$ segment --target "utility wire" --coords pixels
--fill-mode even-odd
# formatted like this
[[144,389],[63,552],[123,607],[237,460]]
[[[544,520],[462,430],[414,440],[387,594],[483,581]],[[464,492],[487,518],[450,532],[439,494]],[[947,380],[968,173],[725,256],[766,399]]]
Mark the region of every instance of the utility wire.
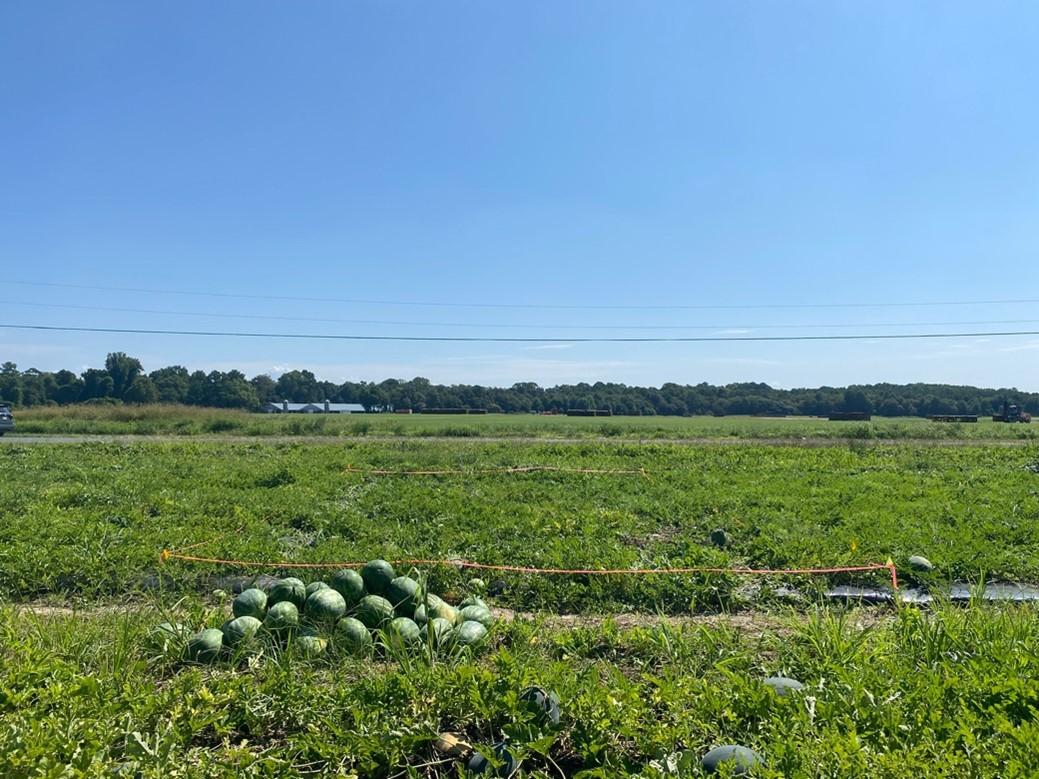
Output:
[[965,326],[988,325],[1029,324],[1039,323],[1038,319],[1020,319],[913,322],[832,323],[713,325],[583,325],[561,324],[522,324],[471,322],[446,322],[350,319],[257,314],[245,314],[191,311],[184,311],[32,302],[12,300],[0,300],[0,305],[9,305],[42,308],[105,312],[239,319],[392,326],[467,327],[476,328],[566,330],[743,330],[897,327]]
[[666,304],[640,305],[599,305],[516,303],[432,302],[351,298],[338,298],[253,294],[119,287],[50,282],[6,281],[4,283],[26,286],[102,291],[211,297],[222,298],[394,306],[498,309],[616,310],[743,310],[766,309],[814,309],[930,307],[1021,304],[1039,304],[1039,299],[964,300],[935,302],[852,302],[840,303],[680,305]]
[[943,333],[898,333],[834,335],[734,336],[719,337],[708,336],[586,337],[564,338],[555,337],[421,336],[327,334],[242,332],[192,330],[180,330],[55,326],[0,323],[0,328],[25,330],[122,334],[195,336],[248,338],[336,340],[357,341],[515,343],[654,343],[735,342],[828,341],[932,339],[992,337],[1037,336],[1039,331],[967,332]]

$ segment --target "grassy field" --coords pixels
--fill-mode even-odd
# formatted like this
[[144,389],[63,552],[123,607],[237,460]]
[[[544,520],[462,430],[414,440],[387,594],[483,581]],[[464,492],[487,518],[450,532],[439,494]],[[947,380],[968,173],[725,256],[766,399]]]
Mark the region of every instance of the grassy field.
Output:
[[[529,777],[699,776],[699,768],[665,772],[667,754],[687,751],[694,759],[718,743],[746,743],[766,759],[759,777],[1029,777],[1039,775],[1039,610],[1028,605],[846,610],[821,605],[818,588],[850,577],[787,578],[804,596],[792,607],[759,582],[726,575],[558,578],[508,574],[497,604],[529,615],[496,625],[484,652],[437,658],[347,657],[337,653],[317,660],[267,651],[213,667],[188,667],[157,647],[150,630],[163,620],[218,627],[228,615],[227,577],[289,570],[158,560],[161,549],[197,545],[194,554],[241,560],[312,562],[421,556],[549,567],[816,566],[896,559],[906,580],[927,586],[954,578],[1039,580],[1039,447],[972,444],[940,448],[907,441],[879,448],[854,439],[832,447],[683,446],[661,442],[444,441],[416,439],[229,443],[198,440],[20,446],[15,438],[0,449],[0,665],[0,776],[265,777],[459,777],[462,765],[432,750],[438,731],[454,730],[482,749],[506,735]],[[558,729],[538,726],[516,699],[519,689],[535,682],[559,692],[564,716]],[[456,598],[470,574],[443,566],[427,570],[433,590]],[[808,686],[799,696],[778,698],[760,679],[777,674],[795,676]],[[491,469],[533,465],[636,473],[495,472]],[[376,476],[355,470],[453,470],[438,476]],[[913,575],[904,563],[915,552],[931,558],[935,573]],[[721,550],[707,541],[713,528],[726,529],[732,542]],[[883,585],[883,574],[857,578]],[[553,616],[575,612],[585,621]]]
[[948,440],[953,439],[1027,441],[1039,441],[1039,425],[1004,424],[983,420],[975,424],[934,423],[922,418],[877,418],[870,422],[835,422],[809,417],[769,418],[743,417],[628,417],[593,418],[527,415],[408,415],[386,414],[356,415],[272,415],[182,406],[77,406],[33,408],[16,412],[18,433],[55,434],[119,434],[187,436],[194,435],[379,437],[383,436],[462,437],[619,438],[650,440],[714,438],[808,439],[897,439]]

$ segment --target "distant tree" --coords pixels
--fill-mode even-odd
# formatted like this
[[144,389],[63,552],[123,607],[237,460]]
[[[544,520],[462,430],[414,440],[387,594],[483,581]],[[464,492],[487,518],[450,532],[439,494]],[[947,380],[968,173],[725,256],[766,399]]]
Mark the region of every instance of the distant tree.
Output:
[[258,399],[261,404],[266,402],[280,400],[277,396],[277,384],[271,377],[265,374],[261,374],[254,377],[250,380]]
[[115,397],[123,398],[143,370],[140,361],[121,352],[113,352],[106,357],[105,368],[112,379],[113,385],[112,393]]
[[96,369],[87,369],[81,376],[83,383],[83,388],[81,394],[81,400],[88,400],[113,397],[114,391],[114,383],[111,376],[106,370]]
[[153,381],[148,376],[137,376],[123,395],[124,402],[142,404],[158,402],[160,398],[159,393]]
[[176,365],[162,368],[152,372],[149,377],[158,395],[158,400],[164,403],[183,403],[187,400],[190,382],[190,374],[185,367]]
[[858,388],[849,388],[844,391],[841,406],[841,411],[871,413],[872,411],[872,405],[864,391]]
[[276,383],[276,390],[279,400],[287,400],[295,402],[313,402],[324,400],[316,378],[309,370],[294,370],[281,374]]

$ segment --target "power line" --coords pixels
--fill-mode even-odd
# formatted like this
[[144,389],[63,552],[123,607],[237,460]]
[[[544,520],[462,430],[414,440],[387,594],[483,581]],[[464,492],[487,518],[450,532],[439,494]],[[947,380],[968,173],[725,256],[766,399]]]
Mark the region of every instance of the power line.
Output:
[[528,303],[494,303],[392,300],[274,295],[216,292],[208,291],[165,290],[49,282],[5,281],[5,283],[26,286],[102,291],[241,299],[306,302],[439,308],[519,309],[590,310],[763,310],[800,309],[892,308],[970,306],[989,305],[1031,304],[1039,303],[1039,299],[962,300],[934,302],[865,302],[774,304],[695,304],[610,305],[604,304],[589,305]]
[[0,328],[25,330],[125,334],[284,339],[340,340],[349,341],[516,343],[668,343],[822,341],[936,339],[988,337],[1038,336],[1039,331],[965,332],[943,333],[895,333],[834,335],[736,336],[719,337],[715,336],[579,337],[571,338],[549,337],[441,336],[417,336],[236,332],[222,331],[54,326],[0,323]]
[[242,314],[218,312],[190,311],[46,303],[10,300],[0,300],[0,305],[9,305],[42,308],[105,312],[239,319],[392,326],[467,327],[476,328],[572,330],[752,330],[893,327],[919,327],[1029,324],[1039,323],[1039,319],[971,320],[920,322],[813,323],[772,324],[660,325],[595,325],[464,322],[413,321],[312,317],[259,314]]

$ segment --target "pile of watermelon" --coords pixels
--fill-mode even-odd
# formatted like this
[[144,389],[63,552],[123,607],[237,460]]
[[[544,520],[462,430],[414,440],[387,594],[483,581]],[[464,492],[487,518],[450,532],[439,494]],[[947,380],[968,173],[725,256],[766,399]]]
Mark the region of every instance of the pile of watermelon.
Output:
[[[472,593],[456,607],[424,589],[416,578],[396,575],[391,564],[383,560],[372,560],[358,572],[347,568],[336,573],[329,582],[317,581],[307,584],[296,578],[281,579],[267,591],[250,587],[239,594],[232,603],[233,616],[220,629],[208,628],[187,637],[183,659],[197,663],[211,663],[242,648],[264,642],[285,647],[306,658],[323,656],[330,645],[344,653],[359,654],[380,648],[392,656],[404,652],[446,651],[482,645],[494,620],[486,603],[475,594],[483,589],[481,580],[470,581]],[[175,635],[181,628],[165,622],[158,630]]]

